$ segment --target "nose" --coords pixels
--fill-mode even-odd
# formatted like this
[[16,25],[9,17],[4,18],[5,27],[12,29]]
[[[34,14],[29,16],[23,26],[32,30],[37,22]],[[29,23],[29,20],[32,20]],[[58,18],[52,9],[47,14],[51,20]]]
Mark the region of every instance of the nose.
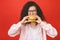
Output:
[[33,15],[32,11],[30,14]]
[[34,15],[34,13],[32,12],[30,12],[30,15]]

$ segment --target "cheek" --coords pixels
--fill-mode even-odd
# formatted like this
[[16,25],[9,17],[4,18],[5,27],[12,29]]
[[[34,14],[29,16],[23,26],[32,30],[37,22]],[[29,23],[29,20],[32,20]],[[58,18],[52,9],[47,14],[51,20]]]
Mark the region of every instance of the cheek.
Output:
[[28,15],[31,15],[30,11],[29,13],[28,11]]

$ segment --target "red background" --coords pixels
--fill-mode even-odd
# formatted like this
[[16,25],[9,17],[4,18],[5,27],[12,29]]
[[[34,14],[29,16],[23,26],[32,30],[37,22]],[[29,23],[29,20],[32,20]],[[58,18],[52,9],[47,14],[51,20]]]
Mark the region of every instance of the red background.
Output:
[[[19,39],[19,35],[13,38],[8,36],[7,31],[8,33],[8,30],[12,24],[17,23],[19,20],[21,11],[25,3],[29,1],[30,0],[1,0],[0,3],[1,4],[0,7],[1,8],[0,13],[0,40],[18,40]],[[60,28],[59,30],[60,24],[60,13],[59,15],[60,11],[60,4],[59,6],[60,2],[59,0],[33,0],[31,1],[35,1],[41,8],[47,21],[50,23],[57,29],[58,33],[57,37],[56,37],[53,39],[47,36],[47,39],[50,40],[60,40],[60,30],[59,32]]]

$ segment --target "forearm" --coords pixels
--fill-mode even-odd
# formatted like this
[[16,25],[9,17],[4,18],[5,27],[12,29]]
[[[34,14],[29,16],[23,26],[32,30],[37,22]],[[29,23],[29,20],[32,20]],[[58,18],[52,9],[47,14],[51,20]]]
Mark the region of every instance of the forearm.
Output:
[[57,36],[57,31],[51,24],[42,22],[41,25],[42,28],[46,31],[47,35],[53,38],[56,36]]
[[16,23],[18,24],[13,24],[9,30],[8,33],[9,36],[13,36],[17,35],[20,29],[22,24],[20,23]]

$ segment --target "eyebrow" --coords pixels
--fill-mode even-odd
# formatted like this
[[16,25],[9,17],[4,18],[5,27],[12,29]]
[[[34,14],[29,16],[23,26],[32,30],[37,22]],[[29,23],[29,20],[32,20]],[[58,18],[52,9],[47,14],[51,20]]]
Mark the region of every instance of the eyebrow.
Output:
[[35,10],[27,10],[33,12],[33,11],[37,11]]

